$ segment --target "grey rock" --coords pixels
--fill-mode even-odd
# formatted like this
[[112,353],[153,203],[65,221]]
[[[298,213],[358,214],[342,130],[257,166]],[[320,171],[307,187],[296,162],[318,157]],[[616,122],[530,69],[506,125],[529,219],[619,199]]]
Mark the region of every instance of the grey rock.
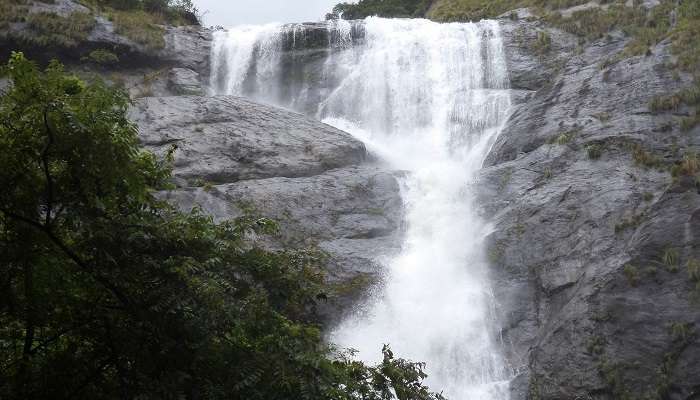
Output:
[[368,261],[374,257],[371,252],[362,254],[364,248],[376,238],[382,239],[393,236],[400,226],[402,205],[396,180],[392,175],[375,166],[365,165],[330,170],[314,176],[292,178],[282,177],[247,180],[208,187],[192,187],[179,189],[166,196],[187,210],[198,204],[218,221],[242,216],[248,213],[269,217],[279,222],[283,228],[272,244],[295,248],[317,247],[344,257],[364,258],[368,265],[357,268],[345,268],[342,258],[337,260],[337,268],[329,271],[332,277],[343,278],[356,273],[377,273],[376,269]]
[[175,155],[174,175],[179,188],[160,195],[187,211],[198,207],[218,221],[233,219],[251,214],[271,218],[280,224],[280,234],[273,237],[248,238],[251,244],[271,249],[317,249],[329,255],[325,266],[328,284],[334,289],[320,308],[321,317],[328,324],[339,322],[344,310],[357,302],[381,276],[380,258],[396,251],[400,236],[402,205],[397,180],[385,167],[368,163],[364,145],[346,133],[298,114],[231,96],[208,97],[179,96],[160,98],[146,98],[138,100],[130,112],[133,120],[139,125],[142,143],[146,148],[162,154],[174,144],[178,146]]
[[[524,17],[514,21],[510,19],[510,13],[506,13],[499,19],[508,63],[511,87],[515,89],[532,91],[541,87],[555,76],[559,68],[575,53],[577,45],[577,38],[563,31],[548,28],[541,22],[530,17]],[[551,41],[549,49],[543,54],[538,54],[533,44],[541,33],[546,33]],[[527,15],[526,9],[520,9],[518,14]]]
[[[654,114],[648,109],[652,98],[688,87],[691,78],[682,75],[678,81],[667,66],[672,59],[667,41],[657,45],[649,56],[634,57],[611,64],[606,60],[624,48],[627,40],[618,32],[607,39],[588,44],[578,52],[567,52],[573,45],[560,31],[548,30],[554,43],[561,42],[567,58],[558,60],[560,52],[533,58],[520,33],[531,39],[530,22],[504,22],[515,86],[535,91],[520,93],[510,119],[490,152],[480,179],[483,214],[496,225],[489,239],[495,294],[506,355],[517,378],[512,381],[512,399],[619,399],[625,392],[632,398],[642,398],[669,382],[668,398],[684,399],[696,396],[700,381],[700,346],[695,338],[685,341],[672,332],[686,325],[691,333],[700,326],[694,283],[683,269],[688,261],[700,258],[699,238],[700,194],[695,182],[673,178],[667,169],[648,168],[635,162],[634,149],[642,149],[670,166],[686,153],[699,150],[700,128],[681,135],[677,116],[689,112],[682,107],[673,113]],[[669,251],[678,258],[677,266],[666,266],[662,260]],[[590,145],[601,151],[599,159],[588,156]],[[663,364],[669,370],[667,376],[659,373]],[[528,68],[544,70],[528,76]]]
[[179,95],[200,95],[204,94],[204,90],[200,81],[200,75],[196,72],[190,69],[182,68],[172,68],[169,73],[169,80],[168,84],[170,89],[175,93]]
[[78,12],[85,13],[91,11],[83,5],[71,0],[55,0],[50,2],[43,2],[37,1],[31,3],[30,13],[36,13],[41,12],[54,13],[66,17],[73,13]]
[[165,28],[165,47],[161,51],[157,53],[157,57],[169,65],[177,66],[194,70],[204,76],[209,75],[211,45],[212,43],[212,32],[210,29],[198,26],[193,26],[171,27],[169,26]]
[[177,96],[161,98],[146,98],[138,100],[131,112],[131,117],[140,127],[142,144],[148,148],[162,154],[175,144],[178,150],[175,154],[174,176],[182,182],[228,183],[243,180],[276,177],[297,177],[317,175],[330,169],[359,164],[366,159],[366,151],[364,145],[346,133],[293,112],[254,103],[248,100],[231,96],[206,97],[192,96]]

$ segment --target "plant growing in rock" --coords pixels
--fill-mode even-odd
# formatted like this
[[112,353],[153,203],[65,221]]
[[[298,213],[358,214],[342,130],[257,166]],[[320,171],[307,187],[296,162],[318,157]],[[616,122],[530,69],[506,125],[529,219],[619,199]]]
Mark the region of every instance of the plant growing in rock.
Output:
[[83,59],[86,61],[93,62],[93,63],[106,66],[115,64],[119,62],[119,57],[111,51],[104,49],[98,49],[90,52],[88,56]]
[[588,156],[588,158],[592,160],[596,160],[600,158],[602,155],[602,149],[600,145],[598,144],[593,144],[586,146],[586,152]]
[[661,260],[666,267],[668,271],[673,273],[678,272],[679,268],[679,256],[678,251],[674,248],[669,248],[664,251]]
[[551,49],[552,42],[551,37],[546,31],[539,31],[535,40],[531,46],[532,51],[537,54],[541,56],[549,52]]
[[25,39],[35,45],[42,46],[51,46],[74,47],[86,40],[89,34],[96,24],[94,15],[89,13],[75,12],[66,17],[52,13],[42,12],[37,13],[32,13],[27,16],[27,23],[29,28],[34,32],[34,36],[25,36]]
[[626,264],[623,269],[623,272],[631,286],[634,287],[638,286],[640,279],[640,274],[637,268],[634,266],[630,264]]
[[700,173],[700,161],[696,153],[691,151],[686,153],[680,163],[676,165],[672,168],[672,174],[674,177],[687,176],[693,177]]
[[635,165],[646,168],[657,168],[661,166],[660,160],[650,152],[645,150],[641,145],[634,145],[632,148],[632,155]]

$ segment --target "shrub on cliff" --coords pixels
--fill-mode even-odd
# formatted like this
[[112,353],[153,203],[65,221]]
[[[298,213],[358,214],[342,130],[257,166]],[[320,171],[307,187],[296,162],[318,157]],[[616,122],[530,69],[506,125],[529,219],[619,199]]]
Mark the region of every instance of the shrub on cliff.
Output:
[[333,10],[334,15],[341,15],[345,19],[362,19],[369,16],[392,17],[422,17],[429,8],[431,0],[362,0],[356,4],[350,3],[341,3],[336,5]]
[[242,240],[248,232],[271,233],[276,225],[267,219],[247,217],[218,225],[200,212],[183,213],[155,197],[156,191],[168,187],[169,164],[138,148],[137,129],[125,116],[129,102],[125,94],[99,83],[86,83],[68,74],[55,61],[43,72],[17,52],[2,71],[12,82],[0,101],[0,269],[0,399],[414,399],[441,399],[422,385],[423,365],[394,358],[386,347],[382,364],[372,368],[336,352],[322,341],[318,327],[311,323],[313,307],[323,287],[313,254],[296,252],[273,253],[244,246]]
[[192,0],[85,0],[85,2],[101,7],[105,7],[123,11],[144,11],[162,19],[168,23],[178,25],[199,25],[200,21],[199,12]]

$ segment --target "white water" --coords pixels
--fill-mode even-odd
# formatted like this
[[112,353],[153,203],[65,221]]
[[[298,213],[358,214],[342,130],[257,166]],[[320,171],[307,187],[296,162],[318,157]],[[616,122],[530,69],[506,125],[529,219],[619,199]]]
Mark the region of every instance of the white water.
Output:
[[365,41],[354,46],[348,22],[336,22],[328,28],[337,31],[317,82],[301,82],[296,93],[283,100],[275,86],[285,79],[285,70],[282,66],[281,42],[293,28],[293,40],[297,39],[296,27],[283,29],[279,26],[244,27],[217,34],[213,51],[213,91],[231,94],[244,94],[294,109],[306,101],[314,90],[318,92],[317,116],[328,123],[352,133],[395,169],[409,171],[402,183],[406,214],[405,242],[400,253],[386,265],[385,285],[368,304],[347,319],[331,335],[331,340],[340,346],[358,349],[361,359],[379,362],[381,345],[387,342],[398,356],[427,362],[428,384],[453,399],[507,399],[507,373],[491,330],[491,303],[483,240],[489,227],[476,213],[471,187],[490,147],[507,115],[510,104],[507,72],[498,23],[486,21],[476,24],[438,24],[423,20],[394,20],[371,18],[365,20]]

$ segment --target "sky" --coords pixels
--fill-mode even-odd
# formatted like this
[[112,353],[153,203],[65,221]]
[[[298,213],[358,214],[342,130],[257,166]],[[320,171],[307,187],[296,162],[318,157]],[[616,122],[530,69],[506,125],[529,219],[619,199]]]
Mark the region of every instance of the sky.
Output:
[[204,15],[204,23],[208,26],[220,25],[226,27],[244,24],[261,24],[273,22],[312,22],[324,19],[325,14],[331,10],[333,6],[342,0],[193,0],[198,8]]

